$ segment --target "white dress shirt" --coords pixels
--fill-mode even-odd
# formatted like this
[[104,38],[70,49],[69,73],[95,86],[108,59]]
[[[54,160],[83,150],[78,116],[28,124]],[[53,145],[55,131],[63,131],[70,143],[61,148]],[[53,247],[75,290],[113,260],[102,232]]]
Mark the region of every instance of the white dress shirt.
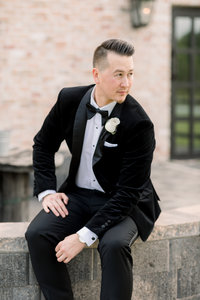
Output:
[[[104,191],[98,182],[93,171],[92,164],[93,157],[99,137],[103,127],[102,124],[102,117],[100,113],[96,113],[91,119],[87,120],[84,138],[80,162],[76,177],[75,182],[78,187],[89,189],[93,189],[98,190],[104,192]],[[85,242],[89,246],[93,244],[97,240],[98,236],[87,228],[88,227],[84,227],[77,232],[80,238],[80,240]],[[102,110],[107,110],[109,116],[113,109],[117,102],[112,102],[107,105],[103,107],[98,106],[94,99],[94,93],[95,87],[91,94],[90,102],[93,106]],[[38,195],[39,202],[44,197],[49,194],[56,193],[56,191],[52,190],[46,190]]]

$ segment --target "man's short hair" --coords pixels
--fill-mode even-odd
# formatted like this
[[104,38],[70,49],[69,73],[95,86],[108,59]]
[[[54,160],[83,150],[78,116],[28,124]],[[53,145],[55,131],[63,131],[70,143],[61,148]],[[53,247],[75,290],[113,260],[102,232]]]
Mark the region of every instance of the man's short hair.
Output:
[[97,47],[94,53],[93,60],[93,67],[96,67],[97,65],[101,65],[102,69],[106,64],[106,60],[108,52],[113,52],[120,55],[127,56],[131,56],[133,55],[135,50],[134,49],[133,45],[125,41],[118,39],[110,39],[105,41],[101,44],[101,45]]

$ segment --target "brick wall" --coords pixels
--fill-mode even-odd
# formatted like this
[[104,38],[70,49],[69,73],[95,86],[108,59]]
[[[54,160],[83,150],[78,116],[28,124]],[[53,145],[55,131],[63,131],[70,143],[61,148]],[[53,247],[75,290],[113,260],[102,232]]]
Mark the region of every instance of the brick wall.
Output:
[[42,0],[0,0],[0,130],[11,129],[11,150],[30,148],[33,136],[39,128],[46,114],[55,101],[59,90],[64,86],[82,85],[92,82],[91,69],[91,61],[94,48],[103,40],[114,37],[130,40],[135,46],[135,78],[132,93],[145,108],[155,124],[157,143],[156,159],[167,159],[169,155],[170,139],[170,82],[171,28],[171,11],[172,5],[199,5],[199,0],[156,0],[151,24],[147,27],[139,29],[132,29],[128,9],[130,0],[105,0],[99,1],[87,0],[83,1],[79,0],[70,1],[68,0],[52,1]]

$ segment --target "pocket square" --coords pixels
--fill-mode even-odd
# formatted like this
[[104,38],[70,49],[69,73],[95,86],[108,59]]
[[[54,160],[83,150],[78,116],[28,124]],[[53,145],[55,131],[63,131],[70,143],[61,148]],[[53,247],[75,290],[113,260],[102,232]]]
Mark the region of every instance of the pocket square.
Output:
[[106,141],[105,141],[104,144],[105,147],[117,147],[119,145],[117,144],[110,143]]

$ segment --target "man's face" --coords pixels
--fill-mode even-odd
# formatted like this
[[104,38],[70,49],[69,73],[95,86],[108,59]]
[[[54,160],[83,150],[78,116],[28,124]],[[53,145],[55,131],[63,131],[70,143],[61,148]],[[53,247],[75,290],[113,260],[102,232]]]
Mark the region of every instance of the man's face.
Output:
[[97,92],[96,94],[97,100],[96,98],[97,103],[99,99],[105,103],[108,103],[114,101],[121,103],[124,101],[131,88],[133,81],[133,57],[129,56],[119,55],[113,52],[108,52],[107,59],[107,63],[105,68],[101,69],[101,66],[93,69],[93,75],[95,80]]

